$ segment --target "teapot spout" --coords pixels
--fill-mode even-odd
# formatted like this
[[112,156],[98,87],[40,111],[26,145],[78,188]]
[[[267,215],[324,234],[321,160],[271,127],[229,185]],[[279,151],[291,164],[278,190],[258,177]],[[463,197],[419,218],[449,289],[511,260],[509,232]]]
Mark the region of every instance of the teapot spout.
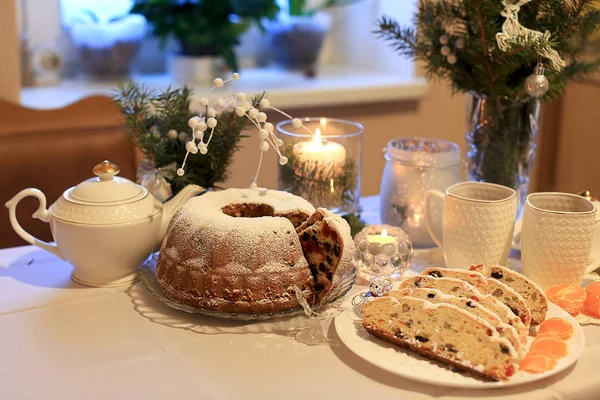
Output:
[[160,235],[159,236],[159,241],[162,241],[167,231],[170,222],[172,218],[175,214],[183,205],[187,200],[205,191],[205,189],[197,185],[187,185],[175,196],[163,205],[163,212]]

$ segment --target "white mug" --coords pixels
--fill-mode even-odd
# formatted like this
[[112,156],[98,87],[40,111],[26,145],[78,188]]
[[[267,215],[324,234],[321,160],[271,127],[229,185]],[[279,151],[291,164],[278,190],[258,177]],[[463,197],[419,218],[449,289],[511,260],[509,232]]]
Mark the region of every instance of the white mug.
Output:
[[[468,268],[473,264],[495,264],[506,265],[510,251],[517,209],[517,196],[514,190],[501,185],[479,182],[462,182],[449,187],[445,194],[436,190],[426,191],[425,200],[426,220],[428,229],[436,244],[443,248],[446,266],[450,268]],[[440,208],[443,200],[443,214],[440,219]]]
[[524,211],[521,239],[521,253],[523,273],[540,285],[543,289],[562,284],[570,284],[579,285],[585,273],[595,269],[595,265],[586,270],[592,246],[596,221],[596,208],[593,203],[581,196],[567,193],[534,193],[527,196]]

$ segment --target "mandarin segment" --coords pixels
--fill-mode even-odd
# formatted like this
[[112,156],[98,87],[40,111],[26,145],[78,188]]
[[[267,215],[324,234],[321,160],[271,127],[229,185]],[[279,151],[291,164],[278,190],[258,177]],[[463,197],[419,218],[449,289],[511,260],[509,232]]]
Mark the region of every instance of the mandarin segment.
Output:
[[551,338],[557,340],[562,340],[562,338],[558,335],[555,333],[551,332],[547,332],[545,333],[538,333],[538,334],[534,339],[534,343],[536,340],[540,340],[543,338]]
[[534,340],[531,345],[529,352],[532,353],[544,354],[556,358],[560,358],[564,357],[568,355],[568,351],[566,343],[559,338],[550,337],[550,334],[545,336]]
[[559,285],[551,288],[546,292],[549,301],[550,301],[569,313],[574,316],[578,314],[584,305],[586,298],[586,290],[576,285]]
[[585,289],[587,295],[586,300],[584,304],[585,311],[590,315],[596,318],[600,318],[600,282],[595,282],[590,285]]
[[534,373],[542,373],[550,370],[555,367],[557,362],[556,359],[544,354],[540,354],[528,353],[523,359],[520,364],[520,370],[527,372]]
[[585,289],[587,294],[591,294],[600,295],[600,281],[596,282],[595,282],[586,287],[586,289]]
[[549,319],[542,323],[538,331],[538,336],[545,334],[551,333],[557,335],[560,339],[565,340],[569,339],[573,333],[573,327],[570,322],[558,317],[549,318]]

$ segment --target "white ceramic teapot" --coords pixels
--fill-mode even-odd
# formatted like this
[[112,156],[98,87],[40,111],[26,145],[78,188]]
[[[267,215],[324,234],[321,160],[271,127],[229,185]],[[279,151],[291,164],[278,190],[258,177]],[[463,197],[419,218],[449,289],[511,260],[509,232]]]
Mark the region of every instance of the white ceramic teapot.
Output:
[[[116,286],[129,283],[136,279],[136,269],[152,252],[158,250],[172,216],[182,206],[185,201],[203,191],[201,187],[194,185],[189,185],[168,202],[163,205],[144,188],[127,179],[116,176],[119,172],[119,167],[107,160],[94,167],[93,171],[96,176],[66,190],[60,198],[46,210],[46,197],[40,190],[31,188],[23,190],[6,203],[12,227],[24,240],[56,255],[73,265],[72,279],[79,283],[90,286]],[[16,207],[20,200],[28,196],[36,197],[40,204],[33,217],[49,223],[56,245],[36,239],[21,227],[16,218]]]

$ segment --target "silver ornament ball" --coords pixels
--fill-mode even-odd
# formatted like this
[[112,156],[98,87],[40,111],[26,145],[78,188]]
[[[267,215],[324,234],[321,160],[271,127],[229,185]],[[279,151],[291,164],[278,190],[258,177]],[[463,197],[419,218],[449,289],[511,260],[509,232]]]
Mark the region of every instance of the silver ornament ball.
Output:
[[549,88],[549,83],[548,79],[544,76],[544,67],[542,63],[539,63],[536,67],[534,74],[530,75],[526,80],[525,84],[527,93],[531,96],[538,98],[544,96],[547,92]]

